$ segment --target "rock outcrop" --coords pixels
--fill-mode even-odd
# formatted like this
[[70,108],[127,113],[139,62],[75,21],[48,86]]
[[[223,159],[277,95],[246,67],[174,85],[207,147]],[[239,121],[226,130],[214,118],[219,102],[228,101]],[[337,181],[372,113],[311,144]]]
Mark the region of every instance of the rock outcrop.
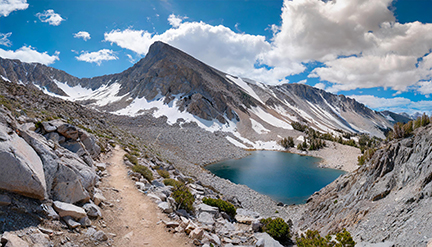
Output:
[[[48,194],[55,200],[71,203],[82,202],[86,202],[90,199],[90,195],[96,182],[97,176],[93,167],[86,163],[75,153],[61,146],[56,146],[55,142],[48,140],[42,136],[34,132],[23,130],[21,134],[25,140],[29,143],[39,156],[43,162]],[[55,133],[54,131],[49,134]]]
[[345,228],[352,233],[354,237],[361,241],[376,242],[389,241],[394,242],[401,246],[426,246],[428,240],[432,238],[432,217],[430,217],[430,207],[432,199],[432,126],[418,128],[413,136],[400,140],[394,140],[376,152],[372,159],[355,172],[343,176],[310,197],[306,206],[307,208],[299,227],[307,227],[320,230],[325,234],[332,231],[338,231]]
[[46,198],[46,185],[42,162],[38,155],[24,139],[22,139],[10,125],[12,120],[5,111],[1,111],[0,116],[0,189],[18,193],[30,197],[38,199],[42,199]]

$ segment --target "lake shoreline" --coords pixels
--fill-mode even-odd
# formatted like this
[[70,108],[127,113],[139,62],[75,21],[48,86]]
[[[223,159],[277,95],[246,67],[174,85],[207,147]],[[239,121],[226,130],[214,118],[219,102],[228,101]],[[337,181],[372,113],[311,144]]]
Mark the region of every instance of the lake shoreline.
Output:
[[237,184],[243,184],[260,193],[270,196],[273,200],[281,202],[288,205],[305,203],[308,197],[333,181],[338,177],[346,172],[345,171],[334,169],[324,169],[320,168],[321,158],[314,157],[285,152],[266,151],[255,151],[249,156],[242,159],[238,159],[221,162],[205,167],[210,171],[217,176],[231,181]]
[[[361,154],[360,149],[351,146],[343,145],[339,143],[326,141],[327,146],[323,148],[318,150],[308,151],[302,151],[295,148],[290,148],[286,150],[279,150],[257,149],[244,149],[248,152],[261,151],[269,151],[282,152],[296,154],[303,156],[308,156],[322,159],[321,160],[318,165],[318,166],[322,168],[329,168],[333,169],[342,170],[346,172],[352,172],[359,168],[358,164],[358,158]],[[225,159],[203,165],[204,168],[210,165],[231,160],[229,159]],[[242,157],[238,157],[234,160],[242,159],[252,154],[250,153]]]

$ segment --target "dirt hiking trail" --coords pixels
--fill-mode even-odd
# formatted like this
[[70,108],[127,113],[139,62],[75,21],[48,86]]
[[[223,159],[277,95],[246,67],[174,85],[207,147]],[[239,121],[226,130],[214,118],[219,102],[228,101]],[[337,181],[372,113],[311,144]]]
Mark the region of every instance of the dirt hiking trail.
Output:
[[149,246],[162,247],[193,246],[191,240],[184,234],[174,234],[167,232],[164,224],[159,221],[162,220],[169,221],[166,215],[162,213],[155,203],[136,189],[134,182],[127,176],[127,169],[123,163],[123,157],[126,152],[117,146],[109,157],[106,157],[105,162],[109,163],[108,170],[109,176],[103,178],[101,187],[104,191],[104,195],[109,203],[113,204],[112,208],[107,206],[103,209],[103,222],[106,226],[105,232],[112,233],[114,241],[113,246]]

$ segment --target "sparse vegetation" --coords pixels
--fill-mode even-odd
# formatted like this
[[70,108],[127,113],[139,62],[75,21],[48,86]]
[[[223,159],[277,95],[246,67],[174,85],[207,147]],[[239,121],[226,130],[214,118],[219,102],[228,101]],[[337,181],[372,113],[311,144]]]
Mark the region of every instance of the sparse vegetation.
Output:
[[160,169],[156,171],[158,172],[157,173],[162,177],[166,179],[170,177],[170,176],[169,172],[165,170]]
[[211,206],[217,207],[222,211],[226,213],[232,218],[234,218],[236,214],[236,209],[232,203],[220,199],[204,198],[203,200],[203,204],[204,203]]
[[129,154],[125,154],[125,156],[132,164],[137,165],[138,165],[138,158],[136,156]]
[[279,145],[280,145],[286,149],[294,147],[294,141],[293,137],[286,137],[288,138],[284,138],[279,141]]
[[176,202],[179,209],[184,209],[189,212],[193,212],[194,211],[193,204],[195,200],[194,196],[190,193],[189,189],[184,185],[182,185],[175,188],[172,194],[172,196]]
[[336,234],[336,241],[332,240],[332,236],[329,234],[322,238],[317,230],[307,230],[306,235],[302,234],[299,238],[296,238],[297,246],[302,247],[354,247],[356,243],[352,238],[349,232],[343,229],[343,231]]
[[378,149],[374,148],[370,148],[365,151],[364,151],[363,155],[359,156],[358,159],[358,165],[361,166],[365,164],[366,162],[370,160],[376,151]]
[[152,181],[153,179],[153,174],[149,168],[145,166],[141,165],[135,165],[132,169],[133,171],[141,174],[145,178],[149,181]]
[[303,132],[308,128],[307,125],[304,125],[298,122],[292,122],[291,124],[292,126],[295,130]]
[[184,183],[180,181],[174,179],[168,178],[169,179],[164,179],[163,182],[166,186],[173,186],[175,188],[179,187],[183,185],[184,187]]
[[419,117],[414,121],[409,121],[408,123],[404,124],[400,122],[396,123],[393,127],[393,130],[389,132],[387,136],[387,140],[390,141],[394,139],[398,139],[405,138],[411,136],[413,132],[415,129],[429,125],[431,122],[431,118],[427,115],[424,112],[423,115]]
[[281,218],[277,217],[279,218],[272,219],[272,218],[261,219],[261,221],[260,221],[263,225],[261,228],[262,231],[267,233],[275,239],[281,242],[286,242],[290,240],[290,228],[288,224]]
[[322,148],[326,146],[325,140],[324,142],[322,139],[314,139],[310,141],[309,150],[317,150]]

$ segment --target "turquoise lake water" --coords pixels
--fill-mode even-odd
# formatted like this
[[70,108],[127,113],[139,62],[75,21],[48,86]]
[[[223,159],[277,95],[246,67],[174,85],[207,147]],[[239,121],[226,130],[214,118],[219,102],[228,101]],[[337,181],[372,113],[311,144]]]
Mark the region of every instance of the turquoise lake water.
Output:
[[319,158],[275,151],[254,151],[251,155],[241,159],[235,160],[230,160],[219,163],[206,166],[207,169],[219,177],[225,178],[237,184],[244,184],[258,192],[269,196],[276,201],[288,204],[300,204],[305,203],[308,197],[333,181],[338,177],[346,172],[334,169],[320,168],[317,166],[320,160]]

